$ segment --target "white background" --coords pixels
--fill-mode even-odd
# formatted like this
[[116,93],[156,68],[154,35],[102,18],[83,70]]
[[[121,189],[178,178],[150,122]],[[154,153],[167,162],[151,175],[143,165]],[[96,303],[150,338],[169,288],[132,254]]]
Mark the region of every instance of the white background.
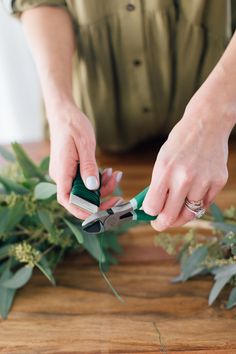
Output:
[[29,50],[27,44],[20,21],[7,14],[0,2],[0,144],[9,143],[13,141],[24,142],[28,142],[39,141],[43,139],[43,126],[42,101],[39,82],[37,76],[36,70]]

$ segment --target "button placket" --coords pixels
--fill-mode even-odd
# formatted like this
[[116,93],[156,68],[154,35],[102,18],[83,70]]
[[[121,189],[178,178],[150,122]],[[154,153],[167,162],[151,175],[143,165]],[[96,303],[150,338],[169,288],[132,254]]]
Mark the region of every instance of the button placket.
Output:
[[[153,125],[153,122],[151,106],[151,97],[146,66],[144,53],[145,49],[143,33],[141,2],[139,1],[133,1],[134,4],[131,11],[126,13],[123,18],[124,23],[123,24],[127,31],[122,31],[123,36],[122,41],[124,63],[122,64],[126,66],[126,79],[127,85],[122,93],[126,92],[126,96],[122,100],[129,103],[125,104],[127,116],[130,116],[130,129],[134,128],[138,130],[140,134],[144,134],[144,136],[150,134],[150,129]],[[147,118],[147,124],[143,125],[143,114],[145,114],[145,118]],[[127,96],[128,91],[129,95]]]

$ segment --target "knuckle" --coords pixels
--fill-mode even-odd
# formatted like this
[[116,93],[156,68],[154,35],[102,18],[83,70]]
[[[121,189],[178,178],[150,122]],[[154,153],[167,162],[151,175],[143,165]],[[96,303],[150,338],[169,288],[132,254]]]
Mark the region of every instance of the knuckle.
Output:
[[158,208],[154,207],[155,206],[150,203],[144,202],[143,205],[143,210],[144,210],[146,214],[153,216],[156,216],[157,215],[159,211],[158,212]]
[[228,173],[225,173],[223,174],[214,180],[214,183],[213,183],[216,188],[223,188],[227,182],[228,178]]
[[89,158],[85,160],[82,165],[83,170],[88,171],[94,171],[95,167],[95,158],[94,160],[91,158]]
[[91,151],[95,150],[96,146],[96,142],[94,137],[92,137],[85,135],[81,135],[79,141],[80,148],[84,150],[85,149],[89,149],[89,151]]
[[200,179],[197,181],[198,189],[201,190],[206,190],[208,187],[210,183],[209,183],[208,179]]
[[181,182],[182,186],[189,186],[191,183],[194,177],[193,171],[190,168],[182,167],[179,172]]
[[165,227],[169,227],[174,224],[176,218],[172,215],[168,214],[166,214],[162,216],[161,222]]

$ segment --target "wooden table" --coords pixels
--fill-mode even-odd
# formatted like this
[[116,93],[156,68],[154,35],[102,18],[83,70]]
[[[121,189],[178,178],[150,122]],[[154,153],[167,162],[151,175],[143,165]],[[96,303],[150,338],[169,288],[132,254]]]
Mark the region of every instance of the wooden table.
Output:
[[[120,238],[125,251],[119,260],[120,264],[111,269],[108,276],[125,301],[124,305],[116,299],[99,273],[97,264],[84,255],[65,260],[56,271],[57,287],[53,288],[42,275],[36,272],[30,284],[20,291],[16,298],[13,309],[7,321],[0,321],[0,353],[125,353],[198,353],[231,354],[236,353],[236,310],[228,311],[223,308],[221,302],[224,297],[217,301],[213,307],[208,307],[207,299],[213,281],[209,278],[193,280],[183,284],[172,285],[169,280],[180,271],[177,263],[153,245],[154,231],[148,226],[132,229]],[[119,156],[99,154],[98,158],[100,165],[123,170],[125,174],[122,186],[126,197],[131,197],[148,183],[156,152],[154,146],[148,146],[145,150]],[[230,178],[227,186],[217,199],[220,206],[228,206],[236,201],[236,145],[232,143],[229,161]],[[28,147],[30,154],[37,160],[48,151],[48,143]],[[178,229],[171,232],[183,232],[186,230]]]

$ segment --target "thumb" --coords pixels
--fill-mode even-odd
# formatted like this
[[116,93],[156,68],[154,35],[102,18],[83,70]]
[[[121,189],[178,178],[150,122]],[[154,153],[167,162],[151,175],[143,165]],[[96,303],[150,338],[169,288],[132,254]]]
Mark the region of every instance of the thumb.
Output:
[[98,189],[100,184],[99,181],[99,176],[98,169],[95,157],[95,148],[93,148],[88,146],[79,152],[80,162],[80,170],[81,176],[86,187],[90,190],[96,190]]

